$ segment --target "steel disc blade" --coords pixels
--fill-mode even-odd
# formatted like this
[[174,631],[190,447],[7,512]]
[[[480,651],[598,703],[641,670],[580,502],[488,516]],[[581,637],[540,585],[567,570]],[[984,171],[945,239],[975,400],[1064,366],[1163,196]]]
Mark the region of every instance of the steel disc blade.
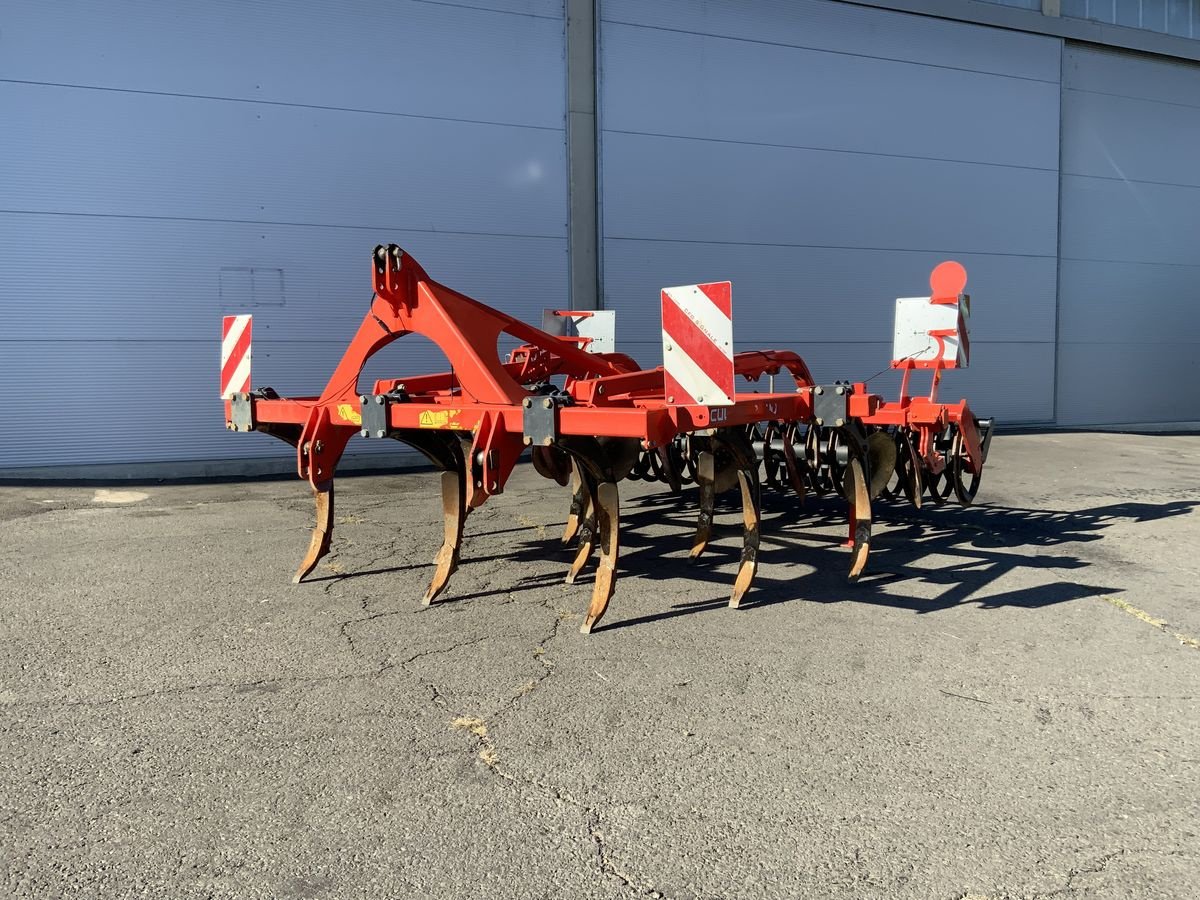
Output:
[[894,440],[885,432],[874,432],[868,436],[867,445],[868,466],[871,476],[869,494],[872,499],[877,498],[887,485],[896,469],[897,451]]

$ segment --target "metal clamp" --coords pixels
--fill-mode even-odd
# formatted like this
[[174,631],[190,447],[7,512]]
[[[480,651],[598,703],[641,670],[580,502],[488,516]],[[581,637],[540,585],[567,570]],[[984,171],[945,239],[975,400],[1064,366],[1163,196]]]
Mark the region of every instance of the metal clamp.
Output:
[[560,394],[527,397],[522,401],[524,442],[526,446],[553,446],[559,438],[558,411],[560,407],[569,404],[569,396]]
[[829,427],[842,427],[850,420],[849,409],[849,399],[853,392],[853,385],[836,383],[832,385],[818,385],[813,387],[812,396],[813,414],[818,425]]
[[250,432],[255,430],[254,407],[254,392],[234,392],[230,398],[230,429],[236,432]]
[[394,402],[408,402],[408,395],[400,389],[388,394],[366,395],[360,395],[361,414],[360,433],[363,438],[387,438],[391,432],[389,411],[390,405]]

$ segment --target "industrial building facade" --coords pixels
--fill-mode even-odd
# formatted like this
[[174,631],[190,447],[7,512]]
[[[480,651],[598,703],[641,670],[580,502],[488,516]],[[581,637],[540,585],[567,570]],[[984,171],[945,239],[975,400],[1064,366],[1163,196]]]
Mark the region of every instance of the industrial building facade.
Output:
[[[286,467],[283,444],[225,432],[216,387],[221,315],[254,314],[254,382],[290,395],[319,392],[367,305],[371,247],[396,241],[443,283],[535,324],[544,308],[600,306],[617,311],[617,347],[649,366],[660,359],[658,290],[665,285],[731,279],[737,344],[799,350],[819,380],[864,379],[884,395],[897,389],[889,364],[894,297],[921,295],[935,263],[952,257],[967,266],[972,304],[972,368],[948,375],[943,392],[1002,422],[1079,427],[1200,422],[1200,147],[1200,1],[838,2],[834,0],[409,0],[398,2],[59,2],[8,0],[0,13],[0,374],[9,398],[0,414],[0,473],[209,472]],[[443,369],[437,348],[410,336],[378,356],[363,380]]]

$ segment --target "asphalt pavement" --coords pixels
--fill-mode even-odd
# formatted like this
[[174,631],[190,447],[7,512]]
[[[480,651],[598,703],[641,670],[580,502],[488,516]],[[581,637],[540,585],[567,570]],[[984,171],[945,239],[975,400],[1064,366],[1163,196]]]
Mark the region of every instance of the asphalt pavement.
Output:
[[599,628],[580,635],[593,569],[573,586],[561,582],[572,552],[559,545],[568,492],[523,466],[504,492],[468,518],[463,564],[445,595],[427,609],[419,604],[442,533],[435,473],[339,478],[334,550],[305,585],[289,582],[308,540],[312,502],[300,481],[0,488],[0,896],[15,898],[973,898],[1197,898],[1200,886],[1200,436],[999,434],[974,508],[880,504],[867,577],[847,584],[843,502],[766,495],[760,574],[741,611],[725,606],[742,546],[737,506],[721,505],[714,545],[697,566],[685,562],[695,515],[694,488],[674,497],[662,485],[624,484],[618,590]]

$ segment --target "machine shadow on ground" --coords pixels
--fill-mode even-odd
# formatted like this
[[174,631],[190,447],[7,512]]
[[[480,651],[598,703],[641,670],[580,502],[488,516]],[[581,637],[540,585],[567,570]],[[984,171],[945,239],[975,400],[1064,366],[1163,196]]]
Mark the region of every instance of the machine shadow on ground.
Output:
[[[792,499],[764,493],[759,573],[741,609],[791,602],[876,604],[927,614],[973,602],[980,610],[1007,607],[1037,609],[1092,596],[1115,593],[1125,588],[1061,579],[1062,570],[1082,570],[1091,565],[1086,559],[1054,548],[1103,540],[1103,530],[1120,522],[1149,522],[1187,513],[1198,504],[1194,501],[1155,503],[1123,502],[1071,512],[988,505],[965,508],[953,505],[915,509],[908,504],[877,502],[872,550],[865,575],[855,584],[846,583],[849,554],[840,546],[845,539],[846,505],[838,498],[808,498],[802,509]],[[679,497],[665,493],[632,498],[623,504],[618,589],[632,580],[688,580],[695,585],[689,594],[709,597],[673,604],[668,610],[622,617],[619,607],[595,631],[615,629],[718,609],[726,605],[741,550],[740,510],[733,491],[719,499],[714,539],[698,562],[688,563],[687,553],[696,516],[695,504],[680,504]],[[998,592],[991,588],[1009,572],[1054,570],[1045,583]],[[526,541],[505,558],[526,562],[545,561],[549,540]],[[529,576],[510,592],[547,586],[562,579],[558,573]],[[579,584],[591,583],[590,569],[584,569]],[[923,585],[920,591],[905,591],[905,584]],[[562,549],[564,568],[573,548]]]
[[[1120,522],[1145,523],[1185,514],[1198,505],[1196,501],[1122,502],[1069,512],[987,504],[968,507],[926,504],[919,510],[904,502],[875,501],[872,549],[866,571],[858,583],[847,584],[848,554],[841,545],[846,535],[846,504],[839,497],[808,497],[800,507],[794,497],[763,490],[760,569],[741,609],[793,602],[874,604],[928,614],[970,603],[983,610],[1007,607],[1034,609],[1124,590],[1125,586],[1092,584],[1061,578],[1064,570],[1085,570],[1091,562],[1061,548],[1101,541],[1105,529]],[[620,599],[597,632],[715,610],[726,606],[741,551],[740,507],[736,490],[719,496],[712,542],[696,564],[686,559],[698,511],[691,491],[680,496],[664,491],[622,499],[618,599],[637,581],[688,581],[690,599],[648,614],[624,616],[628,601]],[[473,539],[502,535],[527,536],[536,528],[525,525],[474,531],[468,518],[463,566],[500,562],[543,566],[548,560],[561,559],[561,570],[531,573],[510,587],[457,595],[452,588],[436,601],[438,605],[467,602],[543,588],[560,583],[576,548],[561,545],[555,536],[559,523],[543,526],[544,537],[526,538],[497,554],[477,556],[470,552]],[[336,581],[430,569],[430,563],[418,562],[314,577],[311,582]],[[1042,584],[996,592],[995,582],[1012,572],[1048,571]],[[585,593],[594,578],[595,555],[576,583]]]

